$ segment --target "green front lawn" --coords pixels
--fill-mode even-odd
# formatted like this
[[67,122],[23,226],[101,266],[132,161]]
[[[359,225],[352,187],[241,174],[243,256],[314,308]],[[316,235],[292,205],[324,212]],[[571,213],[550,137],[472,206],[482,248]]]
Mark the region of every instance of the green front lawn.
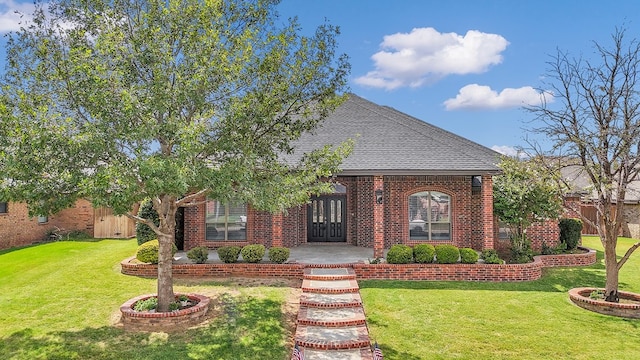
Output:
[[2,359],[286,359],[290,355],[289,334],[283,316],[282,307],[291,288],[262,286],[240,287],[219,282],[205,282],[194,284],[177,281],[175,289],[180,292],[195,292],[213,296],[215,316],[203,327],[173,334],[159,333],[126,333],[117,323],[120,304],[137,295],[156,292],[155,279],[143,279],[120,274],[119,261],[134,254],[137,245],[135,240],[103,240],[83,242],[57,242],[15,250],[0,251],[0,352]]
[[[292,289],[286,287],[265,286],[260,279],[252,286],[240,286],[236,283],[206,282],[193,284],[178,280],[175,291],[204,293],[215,298],[214,317],[201,327],[178,333],[127,333],[116,323],[119,306],[130,297],[155,292],[155,280],[125,276],[119,273],[119,261],[134,253],[136,246],[135,240],[102,240],[83,242],[59,242],[0,252],[0,354],[6,359],[287,359],[291,351],[288,339],[292,335],[282,312]],[[603,316],[580,309],[568,300],[567,289],[579,286],[603,286],[604,269],[600,252],[597,264],[589,267],[548,269],[541,280],[523,283],[359,281],[372,340],[379,342],[387,360],[448,359],[640,359],[640,321]],[[640,293],[640,254],[635,254],[621,272],[621,289]],[[601,250],[597,239],[587,237],[583,244]],[[632,244],[631,239],[621,239],[620,252]]]
[[[547,269],[542,279],[533,282],[517,283],[371,281],[359,281],[371,338],[380,344],[386,359],[418,360],[424,359],[640,359],[640,321],[604,316],[581,309],[569,302],[567,291],[571,288],[582,286],[604,286],[604,266],[602,262],[602,248],[597,238],[584,238],[583,245],[599,250],[597,264],[586,268],[565,268]],[[640,292],[640,252],[623,267],[620,278],[621,290]],[[620,239],[620,255],[634,242],[630,239]]]

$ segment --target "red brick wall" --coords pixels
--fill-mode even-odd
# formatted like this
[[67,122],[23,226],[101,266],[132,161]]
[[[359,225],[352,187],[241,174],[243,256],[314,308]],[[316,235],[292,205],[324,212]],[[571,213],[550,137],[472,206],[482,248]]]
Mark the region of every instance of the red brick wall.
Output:
[[33,218],[29,218],[27,205],[23,203],[8,203],[7,208],[8,212],[0,214],[0,249],[29,245],[44,240],[48,232],[56,227],[66,231],[81,230],[93,237],[94,216],[94,212],[90,203],[85,200],[79,200],[72,208],[66,209],[54,215],[48,216],[48,222],[39,225],[37,217]]
[[[481,251],[485,245],[485,235],[493,240],[493,220],[492,209],[488,209],[489,215],[484,214],[487,206],[487,194],[477,190],[472,191],[471,176],[384,176],[382,186],[376,185],[384,189],[383,204],[379,206],[382,213],[382,223],[384,247],[388,248],[394,244],[403,243],[411,245],[419,242],[410,242],[407,222],[408,196],[416,192],[429,190],[442,192],[451,196],[452,230],[452,240],[431,243],[451,243],[461,247],[470,247]],[[374,216],[375,202],[374,176],[360,176],[358,177],[338,177],[336,180],[347,187],[347,243],[368,248],[374,248],[375,228]],[[205,241],[205,207],[202,205],[195,208],[186,208],[185,213],[185,250],[200,245],[215,247],[232,244],[242,246],[248,243],[260,243],[270,248],[274,236],[273,215],[248,209],[248,238],[246,242],[221,243]],[[306,242],[307,206],[304,205],[291,209],[283,216],[281,229],[282,244],[287,247],[294,247]],[[485,227],[488,218],[491,223]]]
[[472,192],[471,176],[385,176],[386,203],[385,236],[387,240],[386,247],[402,243],[411,245],[422,242],[409,241],[409,234],[407,221],[408,201],[409,195],[422,191],[438,191],[450,195],[451,201],[452,241],[434,241],[433,244],[450,243],[460,247],[470,247],[481,251],[484,235],[481,192]]
[[[410,264],[403,265],[387,264],[370,264],[360,263],[347,265],[354,268],[358,279],[436,280],[441,281],[528,281],[540,279],[543,267],[568,266],[584,266],[594,264],[596,260],[596,252],[592,250],[581,254],[535,256],[534,262],[525,264]],[[173,264],[173,274],[178,277],[228,277],[233,276],[244,277],[282,277],[302,279],[305,267],[320,267],[327,268],[344,267],[344,264],[330,264],[308,265],[296,263],[278,264],[260,263],[256,264],[242,263],[227,264],[219,263],[208,263],[204,264]],[[157,277],[157,265],[133,263],[131,258],[121,262],[121,273],[128,275],[146,277]]]

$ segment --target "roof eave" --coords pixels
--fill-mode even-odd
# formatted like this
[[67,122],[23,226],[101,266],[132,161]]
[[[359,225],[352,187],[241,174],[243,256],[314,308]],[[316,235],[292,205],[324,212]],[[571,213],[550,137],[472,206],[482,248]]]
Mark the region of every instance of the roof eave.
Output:
[[472,176],[488,174],[491,175],[496,175],[501,173],[501,170],[491,169],[463,170],[418,170],[414,169],[406,170],[384,169],[375,170],[373,169],[367,170],[366,168],[361,170],[344,170],[338,173],[337,176],[370,176],[374,175],[391,176],[432,176],[436,175],[445,176]]

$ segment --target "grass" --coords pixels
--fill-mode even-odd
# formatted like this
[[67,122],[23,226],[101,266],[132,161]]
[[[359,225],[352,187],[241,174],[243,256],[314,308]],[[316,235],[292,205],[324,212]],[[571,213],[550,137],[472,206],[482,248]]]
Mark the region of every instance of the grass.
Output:
[[[571,288],[582,286],[604,286],[605,277],[601,244],[597,238],[588,237],[583,240],[584,245],[598,250],[598,263],[584,268],[558,268],[545,270],[543,278],[538,281],[519,283],[371,281],[359,281],[371,338],[380,344],[386,359],[416,360],[421,359],[595,359],[603,358],[640,359],[640,321],[604,316],[581,309],[569,302],[567,291]],[[640,254],[635,254],[621,270],[620,279],[621,290],[640,292]],[[630,239],[619,239],[619,254],[623,253],[634,241]]]
[[286,359],[290,353],[287,330],[282,308],[290,289],[281,287],[258,286],[242,287],[222,282],[204,282],[195,284],[176,281],[175,291],[202,293],[214,297],[216,316],[202,327],[177,333],[128,333],[116,324],[121,304],[135,296],[156,291],[156,280],[126,276],[119,273],[119,261],[135,253],[136,240],[101,240],[97,241],[65,241],[0,252],[0,353],[3,359],[255,359]]
[[[259,280],[252,286],[242,286],[238,283],[205,281],[199,282],[176,281],[175,291],[205,293],[215,299],[215,316],[201,327],[177,333],[128,333],[116,324],[119,306],[128,299],[141,294],[155,292],[155,280],[125,276],[119,273],[119,262],[135,252],[136,240],[99,240],[95,241],[65,241],[0,252],[0,354],[6,359],[287,359],[291,350],[287,338],[291,335],[282,312],[291,288],[262,285]],[[596,238],[585,238],[583,244],[598,250],[598,263],[590,267],[546,269],[542,279],[533,282],[507,283],[401,281],[359,281],[371,337],[380,344],[386,359],[598,359],[603,358],[640,359],[640,322],[595,314],[574,306],[568,299],[567,290],[578,286],[603,286],[604,280],[601,246]],[[640,292],[640,254],[635,254],[620,273],[621,290]],[[634,242],[630,239],[620,239],[620,255]]]

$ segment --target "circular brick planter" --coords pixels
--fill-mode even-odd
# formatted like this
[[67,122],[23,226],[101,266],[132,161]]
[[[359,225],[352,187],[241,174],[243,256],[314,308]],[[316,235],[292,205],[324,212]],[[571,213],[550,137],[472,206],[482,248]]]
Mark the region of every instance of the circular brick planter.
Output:
[[582,308],[595,312],[606,315],[628,318],[640,319],[640,294],[631,293],[629,292],[619,291],[619,295],[620,299],[631,300],[638,303],[626,303],[622,302],[618,303],[608,302],[601,300],[593,299],[589,297],[592,291],[599,290],[603,290],[596,288],[588,288],[574,288],[569,291],[569,296],[572,302]]
[[[129,300],[120,307],[121,319],[125,329],[129,330],[144,331],[151,331],[181,329],[198,324],[203,321],[209,307],[210,298],[202,295],[194,294],[185,294],[191,300],[198,303],[193,306],[185,309],[168,312],[139,312],[132,309],[137,301],[144,300],[156,296],[156,294],[146,294]],[[178,296],[183,294],[175,294]]]

